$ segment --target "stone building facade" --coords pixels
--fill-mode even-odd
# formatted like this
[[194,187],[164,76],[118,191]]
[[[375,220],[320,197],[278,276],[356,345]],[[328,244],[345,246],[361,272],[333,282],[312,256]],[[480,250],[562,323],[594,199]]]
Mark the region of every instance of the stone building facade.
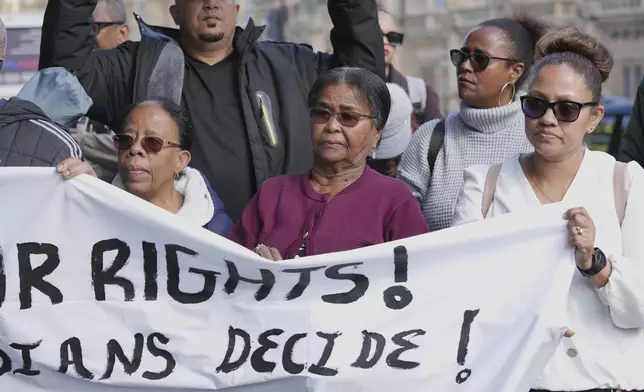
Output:
[[[398,52],[397,65],[402,71],[410,75],[421,76],[434,86],[440,96],[443,112],[456,110],[458,103],[454,70],[448,58],[449,49],[459,47],[465,34],[480,21],[495,17],[510,15],[514,12],[519,11],[534,15],[555,26],[574,26],[599,36],[614,54],[616,62],[615,69],[606,86],[606,94],[633,98],[638,84],[644,73],[644,0],[379,0],[380,5],[396,16],[406,37],[405,44]],[[269,24],[263,39],[280,39],[311,44],[316,50],[332,51],[328,36],[332,24],[326,11],[326,0],[236,0],[240,7],[239,24],[243,26],[251,16],[259,23]],[[174,0],[126,0],[130,11],[141,15],[148,23],[169,26],[175,25],[169,15],[168,9]],[[47,0],[0,0],[0,14],[20,12],[43,12]],[[133,39],[138,39],[138,32],[133,17],[129,17]]]
[[[424,77],[438,91],[444,113],[454,111],[459,106],[456,90],[455,70],[449,60],[448,51],[452,48],[460,47],[465,34],[479,22],[490,18],[512,15],[515,11],[538,17],[553,26],[574,26],[599,37],[613,53],[616,62],[614,71],[605,88],[606,95],[623,96],[633,98],[644,70],[644,0],[379,0],[380,5],[396,16],[406,37],[404,46],[398,50],[397,67],[407,74]],[[331,23],[325,9],[325,1],[301,0],[309,3],[308,8],[315,11],[306,11],[306,7],[291,6],[291,11],[286,28],[288,40],[311,43],[317,50],[332,50],[328,39]],[[256,0],[251,6],[269,8],[274,6],[275,1],[268,5],[261,0]]]

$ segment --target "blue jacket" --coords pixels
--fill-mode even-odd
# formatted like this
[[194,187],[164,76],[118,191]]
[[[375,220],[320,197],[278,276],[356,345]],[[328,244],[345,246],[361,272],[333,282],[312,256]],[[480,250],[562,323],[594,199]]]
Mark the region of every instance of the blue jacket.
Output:
[[206,185],[206,187],[211,197],[214,207],[214,213],[212,219],[203,227],[211,231],[225,237],[231,232],[233,225],[232,221],[225,212],[223,201],[218,196],[204,175],[200,173]]

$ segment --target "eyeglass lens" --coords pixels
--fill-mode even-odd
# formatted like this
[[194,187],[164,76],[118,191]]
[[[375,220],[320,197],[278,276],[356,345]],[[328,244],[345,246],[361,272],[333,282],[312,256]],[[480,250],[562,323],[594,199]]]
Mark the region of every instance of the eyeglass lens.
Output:
[[535,119],[543,117],[550,106],[557,120],[567,122],[573,122],[577,120],[583,105],[578,103],[566,101],[555,102],[551,104],[545,100],[535,97],[529,97],[527,96],[522,99],[522,108],[525,115]]
[[341,125],[347,127],[355,127],[359,122],[362,116],[361,114],[350,112],[342,112],[334,113],[330,111],[323,109],[311,109],[310,113],[312,121],[318,124],[324,124],[328,123],[331,117],[335,115]]
[[383,34],[387,39],[389,43],[390,44],[395,46],[396,45],[402,45],[404,38],[404,34],[396,32],[391,32],[387,33],[383,33]]
[[[152,136],[146,136],[141,139],[141,145],[144,150],[148,153],[157,153],[162,150],[164,145],[164,141],[160,138]],[[134,145],[135,139],[129,135],[119,134],[114,136],[114,141],[115,147],[119,150],[123,151],[128,150]]]
[[451,60],[454,66],[459,67],[469,59],[473,69],[480,72],[486,69],[490,61],[490,56],[484,53],[476,52],[470,54],[460,50],[454,50],[450,51]]

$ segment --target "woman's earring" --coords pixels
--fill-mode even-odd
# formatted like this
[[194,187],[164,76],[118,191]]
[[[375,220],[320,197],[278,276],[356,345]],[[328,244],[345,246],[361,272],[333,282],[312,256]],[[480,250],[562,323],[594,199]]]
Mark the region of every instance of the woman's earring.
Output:
[[516,92],[516,87],[514,83],[508,82],[506,83],[505,83],[501,90],[499,94],[498,101],[498,105],[499,107],[502,106],[501,101],[501,97],[506,87],[511,86],[512,88],[512,94],[511,99],[509,103],[513,102],[515,98]]
[[375,148],[371,150],[370,155],[369,153],[370,158],[375,159],[376,159],[376,150]]
[[174,174],[173,172],[173,178],[175,181],[179,179],[179,174],[175,172]]

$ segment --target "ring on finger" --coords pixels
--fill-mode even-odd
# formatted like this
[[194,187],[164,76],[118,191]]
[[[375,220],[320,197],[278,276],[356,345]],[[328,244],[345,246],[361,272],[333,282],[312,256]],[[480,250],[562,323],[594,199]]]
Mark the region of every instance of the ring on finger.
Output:
[[580,236],[583,235],[584,231],[584,229],[579,226],[576,226],[575,228],[576,234]]

